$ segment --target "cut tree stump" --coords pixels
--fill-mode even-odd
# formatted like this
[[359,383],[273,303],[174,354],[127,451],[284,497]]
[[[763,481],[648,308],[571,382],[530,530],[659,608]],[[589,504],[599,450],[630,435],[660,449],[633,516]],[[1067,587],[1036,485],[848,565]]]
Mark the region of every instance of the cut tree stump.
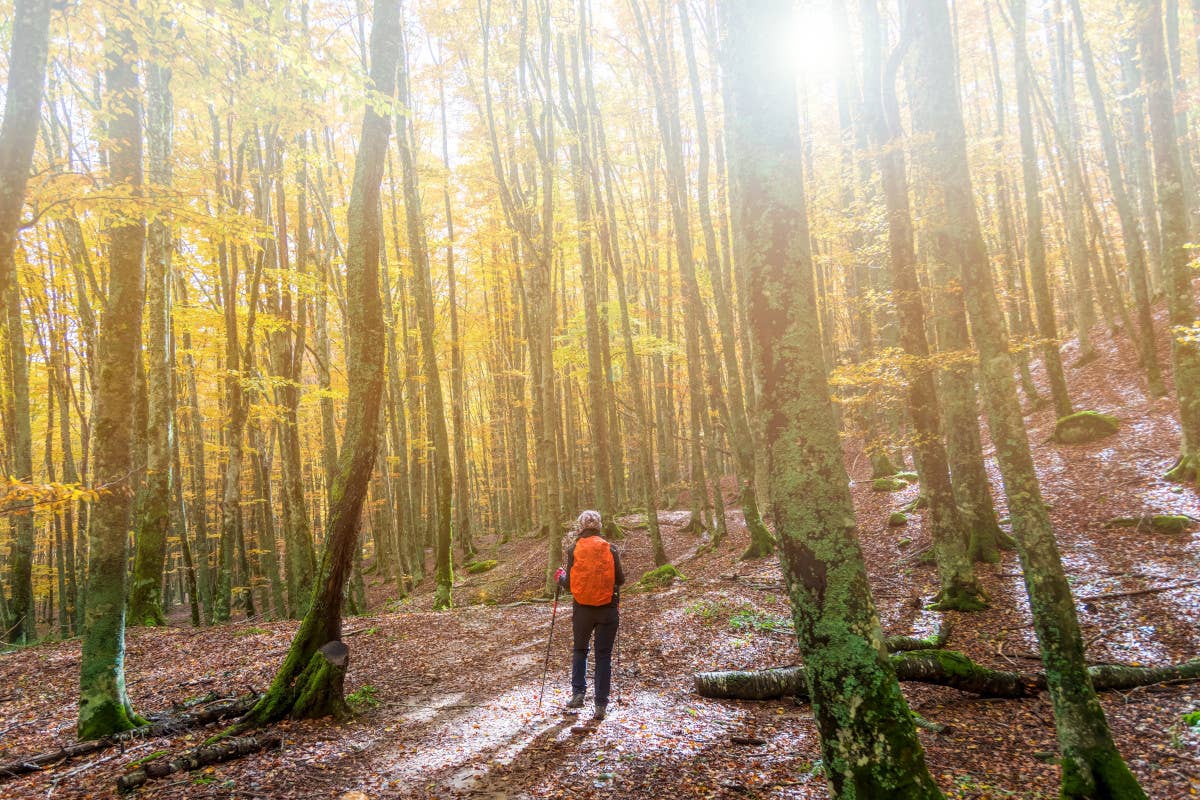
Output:
[[159,719],[147,725],[100,739],[72,744],[0,765],[0,780],[39,771],[54,763],[99,751],[118,744],[138,739],[166,736],[219,721],[242,716],[250,710],[259,699],[259,695],[247,695],[211,704],[201,709]]
[[[986,697],[1015,698],[1031,696],[1045,689],[1046,681],[1043,673],[1023,673],[993,670],[977,664],[960,652],[945,650],[919,650],[892,654],[891,661],[899,680],[942,685]],[[757,671],[730,671],[697,673],[694,677],[695,692],[704,697],[719,699],[767,700],[793,696],[807,700],[807,685],[803,666],[791,666]],[[1121,665],[1097,665],[1089,667],[1089,673],[1096,690],[1123,690],[1163,682],[1200,679],[1200,658],[1180,664],[1157,667],[1136,667]]]
[[174,757],[149,762],[117,779],[117,789],[122,792],[129,792],[141,786],[150,780],[166,777],[179,772],[196,770],[209,765],[225,762],[266,749],[276,748],[281,745],[281,737],[277,734],[265,734],[257,737],[230,737],[215,743],[202,745],[185,751]]

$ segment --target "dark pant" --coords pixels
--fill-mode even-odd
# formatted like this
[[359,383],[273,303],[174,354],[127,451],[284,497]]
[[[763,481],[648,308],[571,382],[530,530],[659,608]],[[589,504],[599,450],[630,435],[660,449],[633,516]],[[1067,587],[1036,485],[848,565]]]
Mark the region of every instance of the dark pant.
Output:
[[571,684],[574,692],[583,693],[586,688],[586,667],[590,639],[595,631],[595,705],[607,705],[611,682],[611,659],[619,622],[619,611],[616,605],[598,607],[575,604],[573,612],[573,624],[574,646]]

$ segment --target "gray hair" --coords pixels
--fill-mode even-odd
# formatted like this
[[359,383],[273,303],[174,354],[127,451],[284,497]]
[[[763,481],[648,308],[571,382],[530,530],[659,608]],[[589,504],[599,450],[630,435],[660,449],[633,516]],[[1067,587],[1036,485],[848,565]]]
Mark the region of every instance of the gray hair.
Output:
[[577,524],[580,531],[594,530],[599,531],[602,527],[601,517],[600,513],[594,510],[586,510],[578,516]]

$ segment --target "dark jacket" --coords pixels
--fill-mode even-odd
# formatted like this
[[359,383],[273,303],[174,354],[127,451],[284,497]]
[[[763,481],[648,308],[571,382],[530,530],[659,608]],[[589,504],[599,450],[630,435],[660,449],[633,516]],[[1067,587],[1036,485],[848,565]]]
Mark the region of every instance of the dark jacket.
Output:
[[[609,543],[614,562],[614,587],[612,600],[606,607],[616,607],[619,603],[619,587],[624,584],[625,578],[622,568],[619,552],[615,545]],[[573,543],[567,548],[566,557],[565,573],[559,584],[565,591],[570,592],[570,576],[574,561],[575,543]],[[599,533],[590,531],[584,535],[599,535]]]

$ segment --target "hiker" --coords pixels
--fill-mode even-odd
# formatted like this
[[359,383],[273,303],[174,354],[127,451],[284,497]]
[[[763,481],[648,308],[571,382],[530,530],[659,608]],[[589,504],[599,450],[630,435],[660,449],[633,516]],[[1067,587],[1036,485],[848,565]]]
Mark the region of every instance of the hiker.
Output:
[[586,667],[590,641],[595,631],[594,719],[598,721],[605,718],[611,683],[611,659],[619,623],[619,588],[625,581],[617,548],[602,537],[601,515],[595,510],[586,510],[579,516],[576,541],[567,548],[565,568],[560,566],[556,574],[558,585],[573,595],[573,634],[574,644],[571,680],[572,696],[566,707],[575,709],[583,707],[586,685]]

